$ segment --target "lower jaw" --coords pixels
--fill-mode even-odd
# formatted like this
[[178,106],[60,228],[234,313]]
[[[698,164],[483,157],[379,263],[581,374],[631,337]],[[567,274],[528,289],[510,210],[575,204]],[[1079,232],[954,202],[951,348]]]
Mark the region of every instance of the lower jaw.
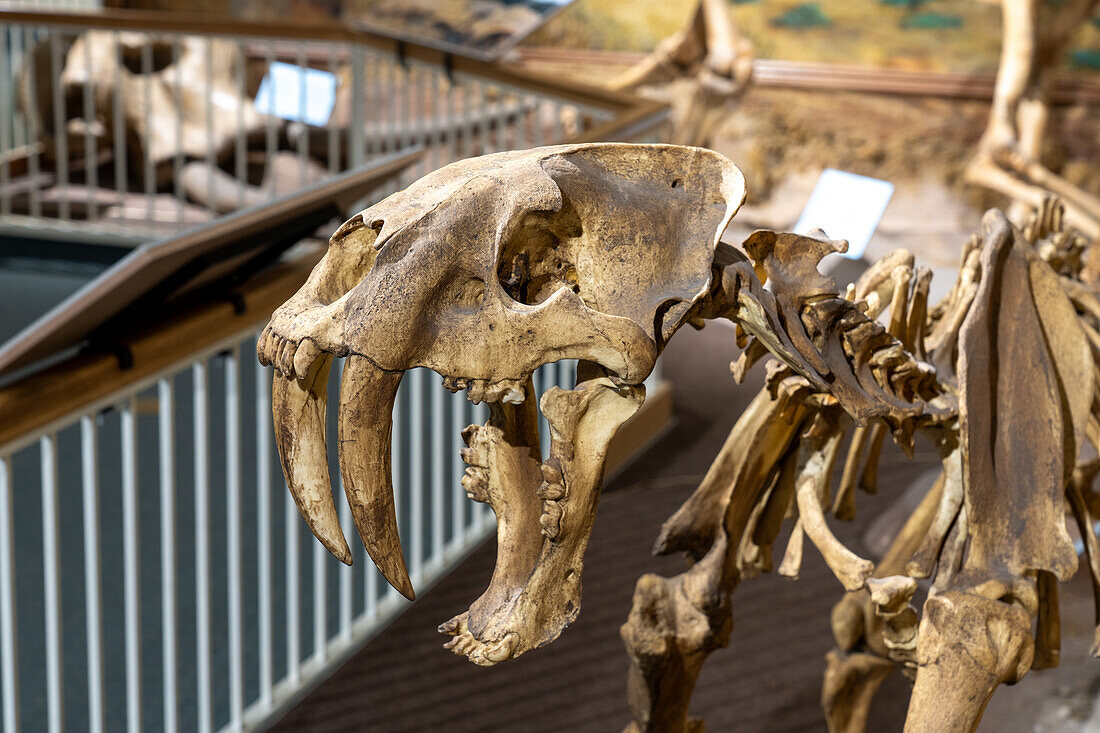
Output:
[[488,590],[462,615],[440,628],[457,637],[448,647],[480,664],[491,664],[552,642],[579,615],[583,559],[594,519],[607,447],[619,426],[640,407],[645,395],[642,387],[617,388],[606,376],[584,381],[574,390],[549,389],[542,397],[542,406],[551,428],[550,459],[541,464],[536,461],[537,431],[523,432],[534,425],[534,407],[493,406],[488,424],[467,430],[472,436],[471,452],[486,460],[483,495],[498,517],[498,563]]

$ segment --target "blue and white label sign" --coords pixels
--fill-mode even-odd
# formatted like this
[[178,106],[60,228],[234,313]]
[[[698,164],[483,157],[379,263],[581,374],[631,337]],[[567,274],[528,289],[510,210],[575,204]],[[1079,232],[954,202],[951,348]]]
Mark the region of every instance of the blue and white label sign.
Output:
[[894,192],[894,185],[889,182],[862,176],[834,169],[826,169],[822,173],[794,229],[795,233],[806,234],[815,229],[821,229],[833,240],[845,239],[849,244],[848,251],[842,256],[855,260],[861,259],[877,227]]
[[334,108],[338,79],[330,72],[279,62],[272,62],[268,72],[262,81],[255,100],[255,106],[258,112],[293,121],[301,121],[313,126],[322,127],[327,124]]

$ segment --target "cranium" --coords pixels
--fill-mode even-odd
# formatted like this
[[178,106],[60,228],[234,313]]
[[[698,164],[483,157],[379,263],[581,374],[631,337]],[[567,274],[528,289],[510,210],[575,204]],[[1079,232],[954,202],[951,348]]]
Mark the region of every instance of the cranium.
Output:
[[[669,337],[687,320],[729,316],[815,385],[847,385],[837,396],[865,416],[896,414],[897,397],[869,383],[868,353],[856,354],[854,368],[839,341],[846,330],[877,328],[820,277],[803,293],[783,269],[797,274],[843,244],[760,232],[746,243],[751,258],[718,240],[746,194],[741,173],[730,161],[708,150],[666,145],[585,144],[494,154],[446,166],[347,221],[332,237],[328,252],[299,292],[277,310],[256,345],[261,362],[275,365],[273,401],[276,436],[288,485],[312,531],[343,562],[352,561],[331,494],[324,437],[325,387],[332,356],[346,357],[339,417],[340,466],[359,536],[386,579],[410,599],[413,591],[398,539],[390,471],[391,411],[404,371],[424,366],[442,375],[444,386],[490,405],[487,423],[464,430],[467,495],[492,506],[498,521],[498,563],[487,591],[465,612],[440,627],[454,637],[448,646],[479,664],[492,664],[553,641],[579,612],[583,556],[593,521],[607,446],[618,428],[644,401],[644,381]],[[563,359],[580,360],[574,390],[548,389],[539,404],[552,432],[548,459],[541,461],[532,373],[538,366]],[[787,286],[780,299],[764,289],[757,272]],[[895,343],[884,337],[875,349]]]

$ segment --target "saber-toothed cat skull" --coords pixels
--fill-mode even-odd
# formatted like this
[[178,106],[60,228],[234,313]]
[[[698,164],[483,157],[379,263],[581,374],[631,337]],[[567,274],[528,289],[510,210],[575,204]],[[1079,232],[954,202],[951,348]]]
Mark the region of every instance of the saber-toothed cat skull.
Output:
[[[351,560],[331,495],[324,436],[325,388],[332,355],[347,357],[341,389],[339,431],[341,472],[360,538],[386,578],[408,598],[414,596],[398,538],[390,474],[391,410],[403,372],[417,366],[437,371],[451,390],[466,388],[471,401],[490,403],[490,421],[467,431],[469,469],[463,483],[471,497],[491,503],[498,517],[499,561],[488,591],[449,627],[472,660],[492,663],[553,640],[579,611],[581,560],[586,546],[608,444],[618,425],[637,409],[660,348],[709,289],[717,240],[745,196],[742,174],[730,161],[708,150],[660,145],[593,144],[494,154],[446,166],[347,221],[332,237],[329,250],[300,291],[275,312],[258,343],[259,360],[276,366],[273,397],[276,437],[289,487],[314,534],[343,562]],[[577,389],[548,391],[541,402],[553,435],[549,460],[541,463],[531,374],[538,366],[563,359],[582,360]]]

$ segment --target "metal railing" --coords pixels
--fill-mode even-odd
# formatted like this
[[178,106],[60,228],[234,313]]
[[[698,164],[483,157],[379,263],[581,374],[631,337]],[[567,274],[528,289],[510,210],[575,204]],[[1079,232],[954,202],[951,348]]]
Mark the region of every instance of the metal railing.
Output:
[[[194,322],[174,323],[132,347],[133,367],[123,372],[105,354],[80,357],[0,390],[0,720],[4,731],[119,730],[251,730],[263,727],[406,607],[358,546],[353,567],[342,566],[313,540],[285,488],[270,431],[270,372],[253,361],[254,339],[274,307],[292,293],[309,269],[307,262],[251,287],[243,314],[213,303]],[[320,169],[327,175],[413,144],[425,147],[427,155],[399,186],[449,161],[477,154],[575,139],[653,139],[666,111],[658,104],[547,79],[374,34],[337,28],[241,24],[230,29],[211,21],[160,14],[108,12],[88,16],[0,11],[0,112],[0,233],[142,240],[237,206],[250,195],[269,196]],[[464,499],[457,443],[462,426],[483,419],[478,408],[432,384],[429,372],[417,369],[405,378],[395,411],[394,466],[400,529],[417,591],[428,588],[492,530],[488,508]],[[325,129],[264,118],[256,135],[231,118],[221,131],[224,145],[209,149],[211,96],[201,94],[195,126],[208,148],[189,153],[181,143],[180,102],[169,106],[166,153],[159,159],[118,130],[116,107],[136,93],[135,120],[145,117],[144,96],[157,94],[149,76],[167,68],[166,90],[185,49],[197,60],[199,90],[213,91],[211,56],[235,59],[237,91],[250,99],[258,78],[273,60],[337,72],[348,91]],[[88,84],[63,104],[76,107],[74,133],[49,141],[19,107],[14,77],[64,69],[62,59],[92,33],[103,34],[108,55],[128,43],[133,84],[111,97]],[[226,201],[195,204],[180,176],[198,171],[198,188],[222,184]],[[535,387],[572,386],[573,365],[561,362],[538,371]],[[262,173],[279,166],[280,176],[266,189]],[[340,515],[348,537],[355,537],[346,505]],[[52,112],[53,129],[65,129],[69,117]],[[76,206],[75,188],[97,192]],[[334,368],[331,400],[337,400],[339,370]],[[61,154],[72,141],[84,155]],[[44,86],[55,103],[60,86]],[[34,66],[36,44],[46,65]]]
[[[380,629],[408,603],[387,585],[356,541],[353,567],[340,564],[310,535],[284,485],[270,430],[270,371],[254,360],[256,330],[249,329],[0,448],[0,706],[6,731],[82,729],[244,730],[257,727]],[[481,409],[433,385],[432,373],[416,369],[407,376],[395,407],[394,468],[399,523],[415,588],[423,592],[494,527],[488,507],[466,500],[461,487],[460,430],[484,419]],[[536,376],[537,387],[572,386],[572,363],[543,366]],[[355,537],[347,504],[339,501],[346,536]],[[335,410],[329,410],[330,457],[335,461]],[[331,394],[338,394],[339,367],[331,377]]]
[[[409,145],[424,145],[428,154],[402,184],[451,161],[498,150],[531,147],[598,133],[601,138],[620,139],[648,134],[664,119],[664,108],[627,96],[566,84],[370,33],[330,26],[298,27],[278,24],[226,23],[160,14],[103,12],[92,15],[0,11],[0,231],[41,236],[95,236],[134,241],[164,234],[245,205],[254,204]],[[332,117],[322,126],[307,124],[308,99],[304,72],[297,119],[286,120],[257,111],[255,100],[261,81],[276,61],[298,68],[326,70],[339,80]]]

